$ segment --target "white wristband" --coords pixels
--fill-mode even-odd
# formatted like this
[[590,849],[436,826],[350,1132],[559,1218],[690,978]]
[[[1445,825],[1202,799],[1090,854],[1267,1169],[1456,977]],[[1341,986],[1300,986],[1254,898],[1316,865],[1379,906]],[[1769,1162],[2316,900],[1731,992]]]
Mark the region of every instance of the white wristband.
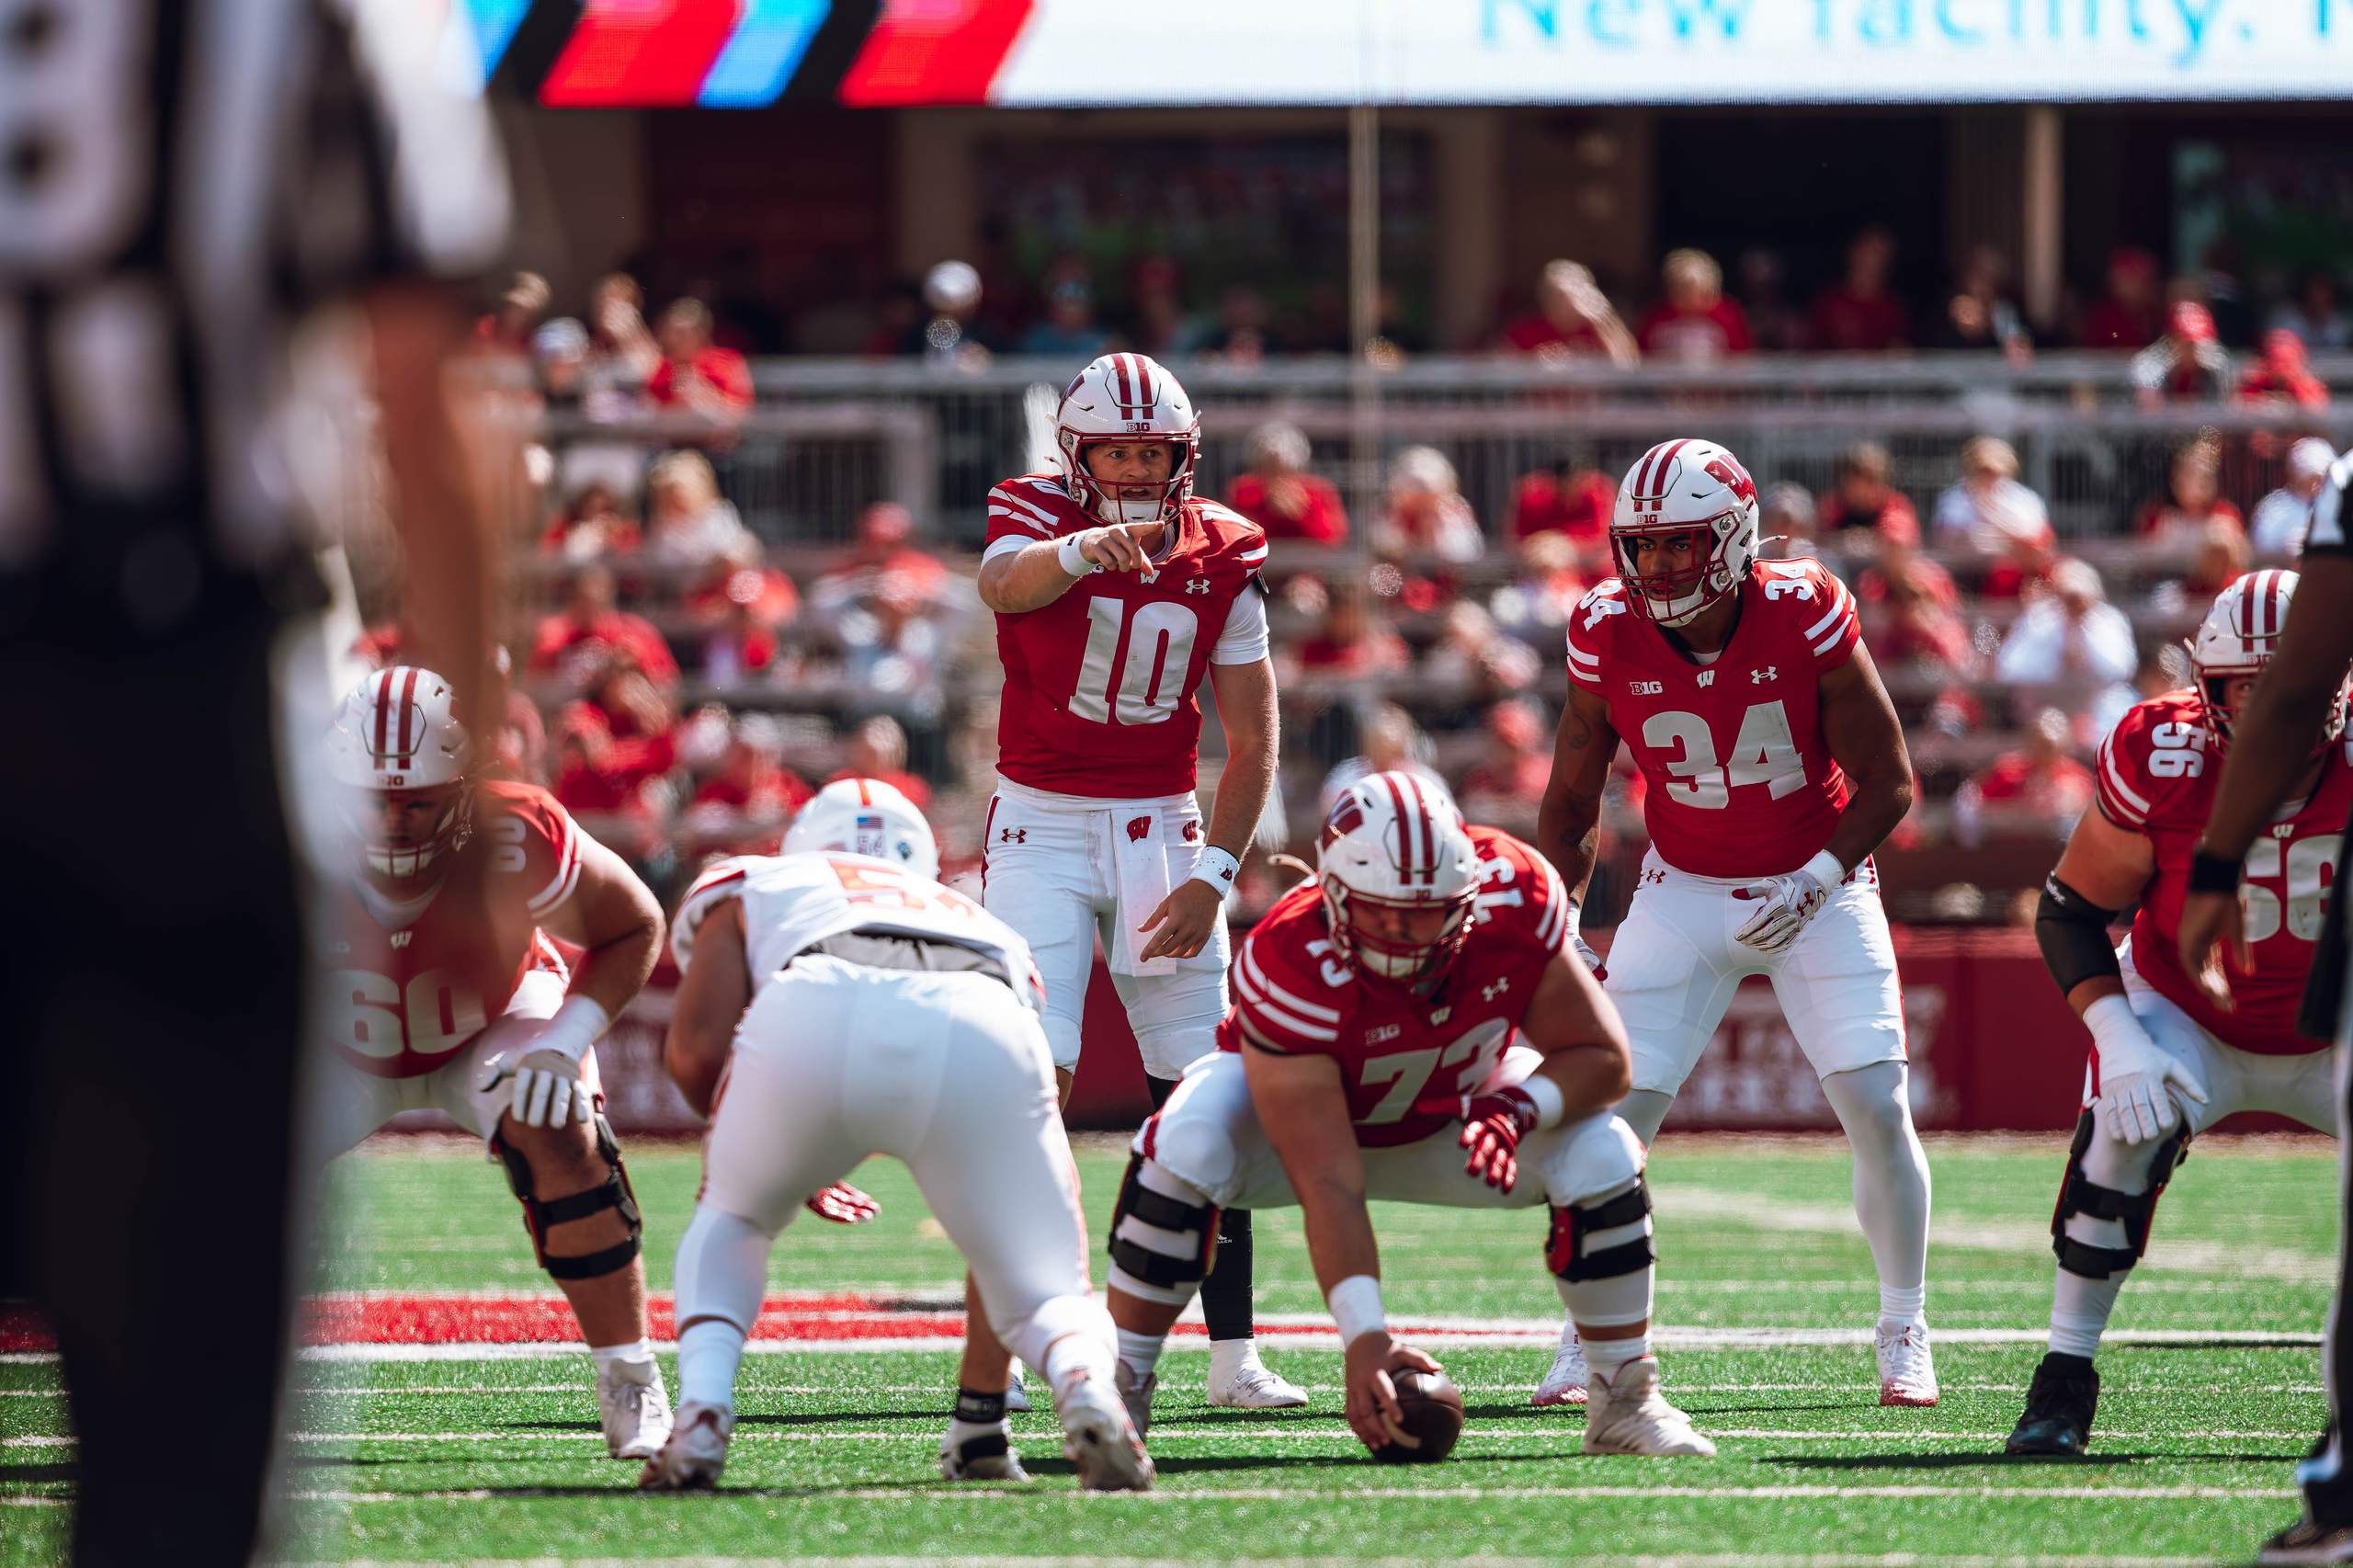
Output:
[[1801,870],[1812,874],[1825,887],[1835,887],[1842,883],[1848,874],[1848,870],[1836,856],[1825,848],[1809,859]]
[[1357,1275],[1342,1279],[1327,1292],[1327,1305],[1335,1320],[1344,1346],[1368,1333],[1385,1332],[1386,1324],[1379,1279],[1371,1275]]
[[1574,897],[1565,901],[1565,930],[1564,942],[1573,942],[1580,937],[1581,904]]
[[1211,886],[1222,896],[1232,892],[1240,868],[1239,858],[1223,848],[1211,845],[1200,849],[1189,880],[1201,881]]
[[578,1063],[610,1026],[611,1018],[602,1006],[587,996],[575,994],[568,997],[529,1048],[534,1051],[554,1051]]
[[1094,564],[1086,560],[1081,551],[1083,533],[1066,536],[1060,540],[1056,550],[1058,564],[1064,573],[1074,578],[1082,578],[1097,570]]
[[1530,1075],[1517,1085],[1531,1101],[1536,1110],[1536,1128],[1541,1130],[1553,1128],[1563,1120],[1565,1109],[1563,1094],[1559,1085],[1550,1078],[1540,1073]]

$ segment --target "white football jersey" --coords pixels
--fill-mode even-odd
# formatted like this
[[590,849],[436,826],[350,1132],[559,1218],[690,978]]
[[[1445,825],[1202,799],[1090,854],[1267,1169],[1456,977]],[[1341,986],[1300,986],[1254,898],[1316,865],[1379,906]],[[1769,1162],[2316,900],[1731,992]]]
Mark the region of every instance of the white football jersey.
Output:
[[934,938],[964,946],[1002,962],[1027,1005],[1040,1006],[1044,987],[1027,943],[1013,928],[962,894],[881,858],[832,851],[813,851],[776,857],[737,857],[716,862],[694,881],[672,922],[670,943],[680,971],[687,971],[699,924],[712,910],[732,898],[743,903],[747,955],[756,991],[812,944],[857,929]]

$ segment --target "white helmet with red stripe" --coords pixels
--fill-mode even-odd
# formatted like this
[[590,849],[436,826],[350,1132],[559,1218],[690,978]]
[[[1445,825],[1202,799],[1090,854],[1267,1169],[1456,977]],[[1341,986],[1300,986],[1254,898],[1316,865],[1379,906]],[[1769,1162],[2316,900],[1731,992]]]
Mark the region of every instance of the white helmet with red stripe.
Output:
[[330,777],[357,792],[350,804],[369,867],[388,878],[417,877],[439,858],[461,848],[471,833],[472,739],[454,713],[454,692],[440,676],[415,665],[396,665],[368,675],[344,698],[332,721],[326,743]]
[[[2234,713],[2228,693],[2232,679],[2258,676],[2277,652],[2299,575],[2290,570],[2267,569],[2243,576],[2217,596],[2190,643],[2191,663],[2205,714],[2210,748],[2219,754],[2226,749]],[[2347,698],[2341,689],[2325,724],[2318,749],[2325,750],[2341,736],[2347,725]]]
[[1409,771],[1371,773],[1350,785],[1335,801],[1320,838],[1318,877],[1333,943],[1343,957],[1368,979],[1401,983],[1425,994],[1441,978],[1467,937],[1481,877],[1477,852],[1458,806],[1441,787]]
[[[1057,450],[1065,487],[1084,511],[1106,524],[1151,524],[1170,521],[1192,494],[1200,423],[1187,393],[1176,378],[1151,358],[1129,352],[1098,357],[1074,378],[1063,395],[1057,414]],[[1088,448],[1111,442],[1166,441],[1172,445],[1170,473],[1154,486],[1122,485],[1110,492],[1093,478],[1086,463]],[[1153,488],[1156,494],[1139,495],[1127,493]]]
[[[1610,527],[1610,542],[1630,605],[1660,626],[1683,625],[1738,588],[1758,553],[1758,506],[1756,483],[1730,449],[1699,438],[1677,438],[1655,446],[1629,470],[1618,492]],[[1663,545],[1677,539],[1688,540],[1688,554],[1670,558]],[[1657,541],[1646,562],[1638,558],[1634,541],[1647,538]]]
[[890,861],[926,880],[937,881],[940,869],[937,838],[920,810],[896,787],[879,779],[849,777],[827,784],[802,806],[782,836],[782,854],[832,851],[856,854]]

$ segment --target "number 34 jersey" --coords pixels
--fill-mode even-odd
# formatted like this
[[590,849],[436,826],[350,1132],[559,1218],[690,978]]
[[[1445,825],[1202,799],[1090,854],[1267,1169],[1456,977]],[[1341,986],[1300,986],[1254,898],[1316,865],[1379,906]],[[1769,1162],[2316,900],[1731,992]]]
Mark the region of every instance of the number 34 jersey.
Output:
[[412,1078],[434,1072],[506,1008],[526,974],[546,971],[565,983],[570,976],[560,952],[538,926],[569,900],[577,885],[584,835],[555,798],[533,785],[493,780],[477,787],[472,805],[472,833],[431,889],[413,901],[398,902],[354,881],[337,890],[326,913],[324,1015],[330,1041],[352,1065],[381,1077]]
[[1325,903],[1315,881],[1303,882],[1281,898],[1253,929],[1232,967],[1235,1002],[1218,1032],[1219,1049],[1234,1052],[1249,1047],[1333,1057],[1339,1066],[1359,1146],[1392,1147],[1419,1141],[1453,1124],[1455,1099],[1480,1088],[1494,1073],[1525,1015],[1545,969],[1565,946],[1568,900],[1557,872],[1537,850],[1501,830],[1473,825],[1468,829],[1480,858],[1483,880],[1465,944],[1434,994],[1419,998],[1357,976],[1331,943]]
[[1773,876],[1795,870],[1824,847],[1847,798],[1848,784],[1822,735],[1819,676],[1850,659],[1859,640],[1853,601],[1846,586],[1815,561],[1755,562],[1741,587],[1741,613],[1730,642],[1709,665],[1696,665],[1628,603],[1622,580],[1611,578],[1592,590],[1572,614],[1567,635],[1567,670],[1573,684],[1606,703],[1611,727],[1628,746],[1646,779],[1645,821],[1656,852],[1669,866],[1690,875],[1726,879]]
[[[1028,612],[997,615],[998,646],[1006,679],[998,728],[999,772],[1018,784],[1055,793],[1099,799],[1135,800],[1188,793],[1194,789],[1201,715],[1195,693],[1210,664],[1253,664],[1267,653],[1267,616],[1256,579],[1267,558],[1267,540],[1257,525],[1213,502],[1195,498],[1183,506],[1163,555],[1145,572],[1097,572],[1078,581],[1053,602]],[[990,494],[984,561],[1099,526],[1067,494],[1057,475],[1040,473],[1008,479]]]
[[2155,865],[2130,931],[2131,966],[2147,983],[2224,1044],[2256,1054],[2302,1054],[2327,1049],[2295,1030],[2299,1004],[2313,958],[2353,795],[2353,741],[2332,745],[2312,793],[2255,840],[2245,857],[2241,893],[2244,935],[2251,946],[2253,971],[2227,971],[2235,1010],[2225,1013],[2212,1006],[2180,966],[2177,938],[2193,850],[2208,819],[2222,771],[2222,757],[2210,754],[2202,701],[2195,690],[2182,689],[2140,702],[2121,718],[2098,749],[2097,806],[2114,824],[2149,838]]

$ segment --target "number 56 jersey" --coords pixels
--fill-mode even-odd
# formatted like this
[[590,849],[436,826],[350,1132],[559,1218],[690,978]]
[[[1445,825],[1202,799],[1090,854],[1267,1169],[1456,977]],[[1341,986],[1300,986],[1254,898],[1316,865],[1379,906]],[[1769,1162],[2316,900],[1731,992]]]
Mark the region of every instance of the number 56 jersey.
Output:
[[[1210,664],[1253,664],[1268,652],[1264,598],[1254,584],[1267,554],[1259,526],[1213,502],[1194,498],[1183,506],[1159,558],[1145,571],[1092,573],[1048,605],[1023,613],[997,615],[998,648],[1006,676],[998,726],[998,771],[1017,784],[1059,794],[1125,801],[1188,793],[1194,789],[1201,715],[1195,693]],[[1006,480],[990,496],[984,561],[1099,526],[1069,495],[1055,474],[1037,473]]]
[[1606,703],[1611,727],[1630,749],[1646,781],[1644,820],[1658,857],[1679,871],[1709,878],[1755,878],[1792,872],[1824,847],[1848,796],[1848,784],[1822,735],[1819,676],[1850,659],[1859,639],[1853,600],[1844,585],[1814,561],[1756,562],[1740,588],[1741,611],[1730,642],[1709,665],[1695,664],[1628,602],[1622,580],[1611,578],[1593,589],[1573,612],[1567,634],[1567,669],[1572,684]]
[[2295,1030],[2300,1000],[2314,957],[2353,794],[2353,741],[2331,745],[2312,794],[2256,837],[2245,860],[2242,890],[2243,928],[2254,959],[2251,972],[2227,971],[2235,1011],[2214,1008],[2180,966],[2177,937],[2193,851],[2210,813],[2222,769],[2222,757],[2210,754],[2202,700],[2193,689],[2182,689],[2143,701],[2126,712],[2098,748],[2097,806],[2110,822],[2150,840],[2155,864],[2130,931],[2131,964],[2143,980],[2223,1044],[2256,1054],[2302,1054],[2327,1049]]

